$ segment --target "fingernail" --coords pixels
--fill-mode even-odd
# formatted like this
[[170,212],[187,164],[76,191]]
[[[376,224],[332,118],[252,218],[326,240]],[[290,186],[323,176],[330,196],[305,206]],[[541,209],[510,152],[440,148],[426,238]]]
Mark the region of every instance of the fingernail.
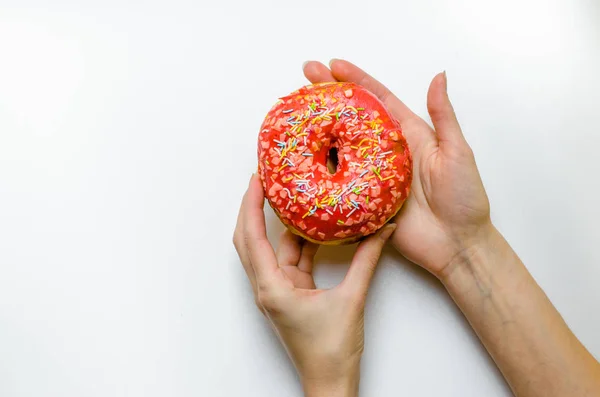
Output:
[[340,60],[336,58],[332,58],[329,62],[329,67],[331,68],[333,63],[336,61]]
[[305,61],[302,65],[302,70],[304,70],[306,66],[310,61]]
[[396,225],[395,223],[391,223],[391,224],[386,225],[380,234],[380,238],[384,240],[388,240],[388,239],[394,231],[396,229]]
[[444,91],[448,92],[447,91],[447,75],[445,69],[442,74],[443,74]]
[[254,178],[255,174],[256,173],[252,173],[249,180],[249,185],[251,183],[253,178]]

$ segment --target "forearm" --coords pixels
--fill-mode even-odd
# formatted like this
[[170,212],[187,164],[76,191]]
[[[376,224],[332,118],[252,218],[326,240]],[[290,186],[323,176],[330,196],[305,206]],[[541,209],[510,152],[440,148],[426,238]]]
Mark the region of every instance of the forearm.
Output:
[[514,393],[519,397],[582,396],[600,395],[600,366],[572,333],[556,310],[503,237],[493,227],[483,240],[454,259],[441,279],[455,301],[461,309],[506,378]]

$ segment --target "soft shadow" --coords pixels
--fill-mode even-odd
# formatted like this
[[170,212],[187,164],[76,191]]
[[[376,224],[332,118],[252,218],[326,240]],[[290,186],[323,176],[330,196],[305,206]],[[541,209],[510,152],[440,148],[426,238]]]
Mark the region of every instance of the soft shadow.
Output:
[[318,251],[315,257],[315,261],[319,266],[324,265],[329,265],[348,266],[352,259],[356,250],[357,244],[352,245],[332,246],[321,246]]
[[425,288],[429,288],[434,290],[442,301],[441,302],[448,311],[452,312],[462,330],[469,338],[472,343],[478,350],[482,357],[485,357],[485,361],[487,366],[494,375],[499,384],[503,384],[507,395],[513,395],[508,384],[496,364],[459,308],[451,297],[442,283],[434,276],[426,270],[403,257],[399,252],[389,245],[384,248],[383,254],[393,261],[395,266],[397,266],[407,273],[413,276],[421,282]]
[[394,248],[389,244],[384,248],[382,255],[384,255],[391,259],[397,266],[414,275],[419,278],[430,287],[435,289],[442,290],[446,292],[444,287],[438,279],[429,272],[421,267],[408,260],[404,257]]

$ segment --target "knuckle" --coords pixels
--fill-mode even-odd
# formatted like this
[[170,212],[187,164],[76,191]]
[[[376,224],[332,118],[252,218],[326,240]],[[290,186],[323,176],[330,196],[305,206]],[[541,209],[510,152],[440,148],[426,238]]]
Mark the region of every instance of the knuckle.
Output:
[[257,300],[258,300],[259,305],[268,311],[273,308],[277,305],[277,300],[273,297],[274,296],[266,291],[259,291]]
[[265,313],[265,309],[264,308],[261,304],[257,296],[255,299],[255,304],[259,311],[264,314]]
[[281,312],[282,307],[284,299],[283,295],[271,288],[266,289],[262,288],[263,289],[259,289],[257,299],[258,303],[265,311],[271,314],[275,314]]
[[377,249],[369,253],[369,255],[366,255],[363,262],[364,262],[364,266],[370,271],[374,269],[377,265],[379,260],[381,247],[382,248],[383,248],[383,244],[378,244]]
[[366,267],[368,272],[369,278],[372,277],[372,276],[376,269],[378,264],[378,258],[371,258],[365,265]]

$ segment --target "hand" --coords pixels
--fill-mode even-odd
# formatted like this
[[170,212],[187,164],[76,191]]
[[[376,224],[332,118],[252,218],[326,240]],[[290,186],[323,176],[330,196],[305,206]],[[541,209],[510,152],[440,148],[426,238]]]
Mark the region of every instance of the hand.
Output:
[[287,229],[282,236],[276,254],[267,239],[263,208],[264,194],[259,178],[253,175],[241,206],[233,241],[252,286],[257,305],[270,322],[298,370],[307,396],[336,396],[357,395],[359,374],[359,364],[363,349],[364,337],[363,320],[366,295],[383,246],[395,228],[394,224],[388,225],[380,231],[359,244],[351,265],[343,281],[336,287],[328,290],[316,289],[312,274],[313,262],[318,246],[290,233]]
[[447,94],[447,82],[445,73],[438,74],[431,83],[427,99],[428,110],[435,130],[413,112],[383,85],[353,64],[342,60],[333,60],[330,64],[331,69],[318,62],[308,62],[304,67],[304,74],[313,83],[332,81],[344,81],[357,83],[377,95],[401,125],[413,156],[414,168],[411,194],[396,219],[397,228],[392,239],[394,246],[408,259],[424,267],[439,278],[443,278],[449,265],[459,256],[466,255],[492,232],[488,199],[475,163],[474,155],[464,137]]

